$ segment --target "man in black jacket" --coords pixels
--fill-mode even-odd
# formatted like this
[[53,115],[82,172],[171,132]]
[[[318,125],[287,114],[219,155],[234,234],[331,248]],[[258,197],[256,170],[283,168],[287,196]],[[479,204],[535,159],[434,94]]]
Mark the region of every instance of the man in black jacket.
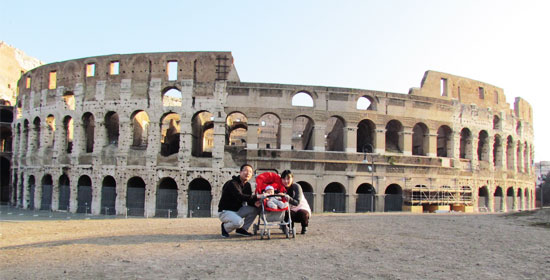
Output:
[[259,209],[254,206],[259,206],[258,196],[252,194],[252,190],[249,181],[253,175],[253,170],[252,166],[248,164],[241,165],[239,176],[233,176],[231,180],[227,181],[222,188],[222,194],[218,206],[219,218],[222,222],[221,227],[221,232],[223,237],[229,237],[229,233],[235,230],[237,234],[248,236],[253,235],[247,231],[252,224],[259,213]]

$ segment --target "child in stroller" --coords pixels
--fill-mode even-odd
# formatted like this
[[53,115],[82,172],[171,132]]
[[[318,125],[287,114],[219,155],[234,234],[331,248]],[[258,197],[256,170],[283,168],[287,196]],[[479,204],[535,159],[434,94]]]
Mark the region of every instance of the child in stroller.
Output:
[[[255,193],[264,196],[261,205],[261,210],[259,216],[258,223],[254,225],[253,230],[255,235],[259,230],[262,238],[266,237],[270,239],[271,228],[276,228],[281,229],[288,239],[291,235],[295,238],[295,234],[290,217],[290,208],[286,196],[286,189],[283,185],[280,176],[276,173],[270,172],[266,172],[256,176],[256,188]],[[285,216],[289,217],[287,221],[285,221]]]

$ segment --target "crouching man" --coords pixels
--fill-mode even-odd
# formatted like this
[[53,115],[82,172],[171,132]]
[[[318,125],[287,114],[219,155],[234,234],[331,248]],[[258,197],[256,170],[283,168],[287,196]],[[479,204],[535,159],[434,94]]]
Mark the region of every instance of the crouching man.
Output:
[[222,237],[229,237],[229,233],[236,229],[236,233],[245,236],[251,236],[252,234],[248,232],[248,228],[253,224],[256,217],[259,213],[259,201],[257,195],[252,194],[252,190],[249,181],[253,175],[253,170],[252,166],[248,164],[245,164],[240,167],[240,172],[239,176],[233,176],[231,180],[227,181],[222,188],[222,194],[218,206],[219,218],[222,222],[221,227],[221,231]]

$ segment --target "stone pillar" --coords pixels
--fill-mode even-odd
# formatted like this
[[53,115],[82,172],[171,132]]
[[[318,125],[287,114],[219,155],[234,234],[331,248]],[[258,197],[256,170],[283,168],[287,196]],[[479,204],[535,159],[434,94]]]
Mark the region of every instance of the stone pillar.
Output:
[[223,162],[224,157],[225,141],[225,133],[226,129],[225,128],[226,124],[225,120],[227,116],[226,116],[225,112],[221,111],[215,116],[214,123],[214,146],[212,152],[212,160],[213,158],[212,166],[215,170],[223,167],[224,163]]
[[491,170],[494,170],[494,164],[493,166],[494,159],[493,155],[494,137],[493,135],[489,135],[487,139],[487,152],[488,154],[487,159]]
[[353,127],[349,125],[345,128],[344,147],[346,153],[353,153],[357,152],[357,124],[354,123]]
[[354,188],[354,184],[355,178],[356,177],[348,175],[347,177],[346,198],[346,212],[349,213],[355,213],[356,211],[356,201],[357,195],[353,192]]
[[407,156],[411,156],[412,154],[412,133],[413,135],[412,127],[405,127],[404,125],[402,132],[399,133],[399,145],[402,149],[403,155]]
[[380,154],[384,154],[386,149],[385,144],[385,132],[386,134],[385,124],[376,124],[375,133],[374,138],[373,136],[374,142],[374,146],[375,150],[374,153]]
[[61,175],[53,175],[52,173],[52,196],[51,207],[52,211],[57,211],[59,208],[59,176]]
[[489,199],[488,204],[488,211],[491,212],[495,212],[494,201],[495,203],[495,192],[493,186],[495,185],[491,182],[492,183],[487,184],[488,196]]
[[259,148],[258,143],[258,136],[259,124],[257,119],[248,119],[248,125],[246,139],[246,145],[247,149],[257,149]]
[[460,158],[460,132],[457,132],[453,131],[450,136],[450,145],[448,148],[448,156],[449,158],[458,159]]
[[69,178],[70,182],[69,208],[67,211],[71,213],[76,213],[78,206],[77,198],[78,194],[78,178],[77,174],[67,174]]
[[[514,141],[512,141],[512,144],[510,148],[511,150],[511,152],[507,151],[507,153],[510,153],[510,158],[509,156],[510,162],[507,162],[507,164],[508,170],[516,172],[517,170],[517,158],[516,160],[517,154],[517,143]],[[508,157],[507,158],[508,160]]]
[[516,147],[517,163],[517,172],[523,173],[525,171],[524,169],[523,146],[521,143]]
[[426,151],[426,156],[433,157],[437,157],[437,134],[427,134],[426,137],[428,137],[428,141],[424,142],[427,143],[427,148],[425,145],[424,148],[425,153]]
[[160,123],[157,121],[150,121],[148,126],[147,137],[147,147],[146,154],[147,156],[146,163],[148,167],[152,167],[156,166],[157,162],[157,156],[160,151],[160,140],[161,136],[160,127]]
[[284,119],[281,122],[281,133],[280,137],[281,143],[281,149],[284,150],[291,150],[292,146],[292,120]]
[[326,143],[325,132],[326,126],[323,122],[323,124],[316,124],[314,125],[313,138],[313,150],[316,151],[325,151],[325,141]]
[[477,154],[478,142],[479,140],[477,134],[472,134],[469,141],[470,141],[470,145],[467,145],[468,148],[466,152],[466,158],[471,160],[471,166],[473,170],[475,170],[479,169],[479,163]]
[[145,187],[144,210],[144,216],[148,218],[150,217],[154,217],[155,215],[156,203],[156,189],[157,183],[155,179],[152,178],[156,178],[156,174],[149,174],[148,176],[145,176],[141,179],[143,179],[145,183]]
[[102,185],[102,181],[98,173],[99,170],[96,171],[91,174],[90,173],[90,177],[92,182],[92,201],[90,207],[90,211],[92,215],[99,215],[101,211],[101,207]]
[[[182,169],[188,167],[192,149],[192,125],[191,118],[192,118],[191,114],[187,114],[186,112],[183,112],[180,122],[180,146],[178,154],[178,158],[179,164]],[[178,212],[179,214],[179,209]]]

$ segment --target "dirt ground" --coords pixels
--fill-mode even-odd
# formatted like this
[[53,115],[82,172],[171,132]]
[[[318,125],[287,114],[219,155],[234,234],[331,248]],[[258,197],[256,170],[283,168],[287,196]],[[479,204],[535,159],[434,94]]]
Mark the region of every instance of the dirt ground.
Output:
[[215,218],[179,219],[146,219],[142,218],[124,219],[19,219],[6,216],[6,210],[0,214],[0,279],[260,279],[487,279],[550,279],[550,209],[510,214],[409,214],[405,213],[349,214],[322,214],[313,216],[308,233],[289,240],[276,229],[271,240],[260,240],[259,236],[243,237],[232,235],[227,239],[220,237],[220,222]]

